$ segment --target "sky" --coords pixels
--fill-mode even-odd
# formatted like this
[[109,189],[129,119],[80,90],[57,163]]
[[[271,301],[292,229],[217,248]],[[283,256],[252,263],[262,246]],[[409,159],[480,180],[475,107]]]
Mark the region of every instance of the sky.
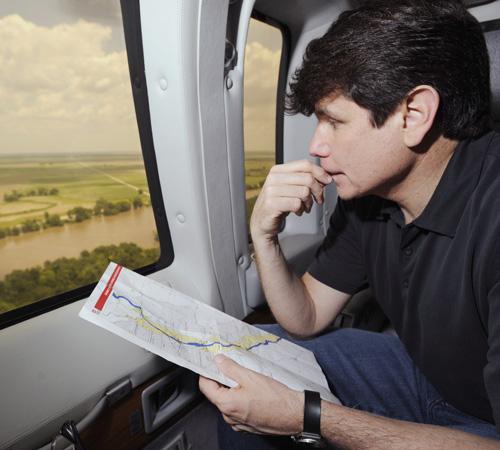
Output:
[[275,154],[276,93],[281,53],[282,40],[281,33],[278,29],[252,19],[250,23],[245,56],[244,80],[245,84],[244,103],[245,151],[271,152]]
[[[0,0],[0,115],[0,154],[27,153],[138,152],[140,148],[129,78],[119,4],[119,0]],[[245,95],[245,142],[247,151],[274,150],[275,93],[281,46],[280,32],[264,24],[252,23],[246,52]]]

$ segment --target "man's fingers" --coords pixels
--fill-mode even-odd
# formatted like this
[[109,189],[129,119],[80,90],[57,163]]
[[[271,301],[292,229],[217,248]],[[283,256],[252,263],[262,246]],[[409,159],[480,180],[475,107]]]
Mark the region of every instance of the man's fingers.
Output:
[[332,178],[322,167],[315,164],[308,160],[298,160],[283,164],[274,166],[271,171],[276,173],[299,172],[311,173],[317,180],[324,184],[328,184],[332,182]]
[[271,191],[279,186],[283,187],[296,186],[300,188],[304,187],[308,188],[318,203],[322,203],[323,197],[324,185],[320,182],[310,173],[276,173],[269,177],[266,183],[268,187],[264,187],[272,190]]
[[223,413],[221,413],[224,420],[227,424],[232,426],[237,425],[240,423],[238,422],[231,417]]
[[224,395],[228,388],[222,386],[217,382],[213,380],[200,376],[199,379],[199,386],[200,390],[207,398],[211,402],[216,405],[220,403],[222,395]]
[[279,214],[288,213],[292,212],[297,214],[301,214],[304,209],[304,203],[299,198],[287,197],[279,197],[272,199],[272,205],[268,206]]
[[273,197],[287,197],[298,198],[304,201],[311,197],[311,190],[308,186],[286,185],[275,185],[267,187],[269,194]]
[[234,361],[227,357],[221,354],[215,356],[215,361],[219,369],[223,374],[237,383],[241,386],[246,379],[250,370],[240,365]]
[[313,204],[313,202],[311,198],[310,198],[304,202],[304,208],[307,213],[309,213],[311,211]]

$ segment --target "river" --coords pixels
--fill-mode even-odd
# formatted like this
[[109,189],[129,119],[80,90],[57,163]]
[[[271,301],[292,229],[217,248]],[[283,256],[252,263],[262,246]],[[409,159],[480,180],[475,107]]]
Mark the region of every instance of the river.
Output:
[[83,250],[92,250],[101,245],[118,244],[124,242],[133,242],[144,248],[151,248],[158,245],[154,238],[156,227],[154,220],[152,208],[146,207],[140,209],[122,213],[112,216],[101,216],[76,224],[67,224],[62,227],[51,228],[37,232],[33,232],[5,238],[0,240],[0,279],[13,270],[30,268],[43,263],[48,260],[53,260],[62,257],[78,257]]

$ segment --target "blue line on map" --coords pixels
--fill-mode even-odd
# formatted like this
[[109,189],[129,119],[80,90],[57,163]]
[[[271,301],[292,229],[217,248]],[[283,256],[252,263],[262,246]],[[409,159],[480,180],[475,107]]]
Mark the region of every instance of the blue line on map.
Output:
[[[153,323],[144,315],[143,310],[141,306],[135,304],[125,296],[118,295],[113,292],[112,296],[118,300],[123,299],[129,303],[133,307],[139,310],[142,318],[151,326],[166,336],[175,341],[181,344],[193,346],[198,347],[210,347],[215,345],[219,345],[226,348],[231,347],[236,347],[244,349],[241,345],[235,344],[225,344],[217,341],[209,343],[187,342],[181,340],[167,333],[163,330],[158,327]],[[247,350],[251,350],[262,345],[267,345],[271,343],[276,343],[282,339],[278,336],[276,340],[267,340],[257,343],[245,349]]]

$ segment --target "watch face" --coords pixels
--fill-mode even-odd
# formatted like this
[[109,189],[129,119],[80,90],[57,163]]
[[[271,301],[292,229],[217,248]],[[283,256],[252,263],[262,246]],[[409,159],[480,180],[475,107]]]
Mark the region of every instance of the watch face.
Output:
[[323,448],[324,446],[324,442],[319,434],[303,432],[296,435],[292,436],[291,436],[294,442],[302,444],[309,445],[312,447]]
[[316,444],[318,441],[318,439],[316,439],[309,437],[304,437],[299,439],[296,441],[305,444]]

